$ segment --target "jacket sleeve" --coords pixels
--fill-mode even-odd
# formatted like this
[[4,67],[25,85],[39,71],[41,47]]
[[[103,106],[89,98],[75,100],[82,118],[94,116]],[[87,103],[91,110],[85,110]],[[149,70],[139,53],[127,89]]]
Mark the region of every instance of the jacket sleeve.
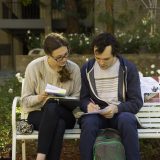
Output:
[[134,114],[136,114],[140,109],[143,105],[143,101],[141,96],[140,81],[138,72],[136,66],[133,64],[132,63],[127,72],[126,84],[127,82],[126,87],[127,85],[126,90],[126,98],[125,102],[120,103],[118,106],[118,112],[130,112]]
[[89,87],[89,83],[87,79],[86,69],[86,65],[84,65],[81,69],[81,86],[80,97],[80,101],[81,105],[80,103],[80,108],[83,112],[87,112],[87,105],[88,105],[90,101],[89,100],[90,96],[89,89],[90,91]]

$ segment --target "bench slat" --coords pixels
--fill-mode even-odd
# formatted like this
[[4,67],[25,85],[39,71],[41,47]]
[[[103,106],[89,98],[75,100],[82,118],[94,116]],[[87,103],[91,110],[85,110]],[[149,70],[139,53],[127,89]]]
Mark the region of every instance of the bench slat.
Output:
[[153,128],[148,128],[144,129],[138,129],[138,133],[143,133],[141,132],[146,133],[160,133],[160,127],[159,129]]
[[146,112],[151,111],[160,111],[160,106],[147,107],[143,106],[140,110],[139,112],[143,112],[148,111]]
[[139,118],[139,121],[143,124],[144,123],[148,123],[146,122],[150,123],[149,122],[153,123],[151,122],[160,123],[160,118]]
[[65,134],[69,134],[80,133],[82,131],[79,129],[67,129],[65,132]]
[[158,102],[153,102],[155,103],[147,102],[149,103],[144,103],[144,106],[160,106],[160,103]]
[[139,117],[149,117],[147,118],[152,117],[160,117],[160,111],[159,113],[157,112],[149,112],[141,113],[141,112],[136,115]]
[[147,127],[152,128],[160,128],[160,124],[153,123],[155,124],[147,123],[148,124],[143,123],[143,126],[149,128]]
[[150,139],[155,139],[160,138],[160,133],[156,134],[150,133],[145,134],[143,133],[139,133],[138,136],[140,139],[147,139],[145,138]]

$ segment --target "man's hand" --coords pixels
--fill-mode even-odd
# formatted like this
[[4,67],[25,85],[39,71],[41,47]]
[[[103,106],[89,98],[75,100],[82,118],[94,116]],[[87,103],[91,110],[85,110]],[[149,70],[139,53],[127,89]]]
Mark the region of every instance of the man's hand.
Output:
[[91,102],[87,105],[87,112],[89,113],[90,112],[94,112],[100,109],[99,105],[95,104]]
[[110,104],[110,105],[106,107],[106,112],[100,113],[100,114],[106,118],[113,118],[114,114],[118,112],[118,107],[116,105]]

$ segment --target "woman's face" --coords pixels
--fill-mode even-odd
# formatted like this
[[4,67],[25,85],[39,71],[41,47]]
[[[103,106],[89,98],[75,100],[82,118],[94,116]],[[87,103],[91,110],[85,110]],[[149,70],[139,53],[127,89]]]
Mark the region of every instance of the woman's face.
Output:
[[69,53],[68,52],[68,48],[65,46],[61,46],[63,47],[58,48],[52,52],[50,56],[55,63],[57,63],[57,65],[62,67],[65,66],[66,63],[68,58]]

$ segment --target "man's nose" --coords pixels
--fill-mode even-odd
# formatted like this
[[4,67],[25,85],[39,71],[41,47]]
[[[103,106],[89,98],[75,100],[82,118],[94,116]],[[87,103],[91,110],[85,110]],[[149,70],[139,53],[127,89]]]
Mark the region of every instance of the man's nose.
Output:
[[104,64],[104,60],[99,60],[99,62],[102,66]]

